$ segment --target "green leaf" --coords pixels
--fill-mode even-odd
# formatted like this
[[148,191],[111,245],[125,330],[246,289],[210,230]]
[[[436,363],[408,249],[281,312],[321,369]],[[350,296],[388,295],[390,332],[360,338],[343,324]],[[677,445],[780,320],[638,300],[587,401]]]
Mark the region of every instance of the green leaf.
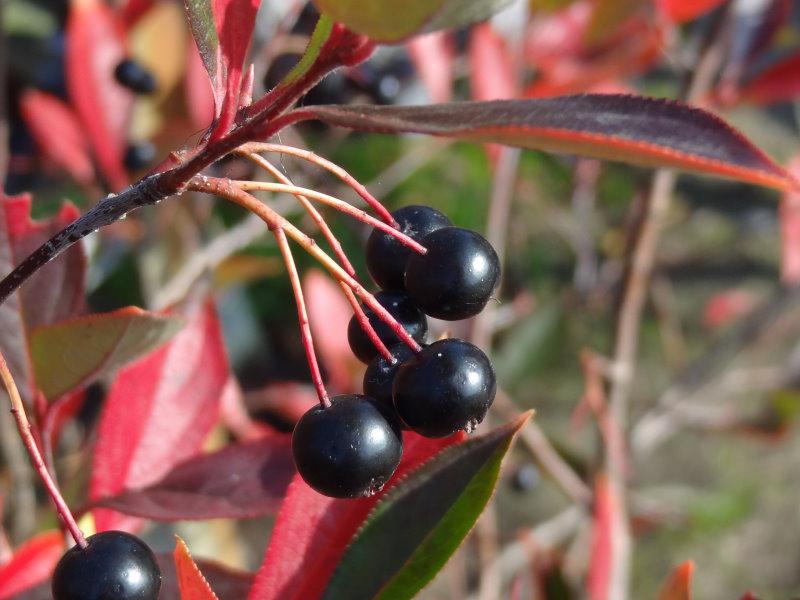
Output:
[[182,327],[183,322],[176,318],[166,317],[147,312],[135,307],[128,307],[113,312],[92,315],[78,319],[41,327],[33,332],[30,343],[33,368],[37,386],[50,401],[70,391],[120,367],[136,358],[149,352],[169,339]]
[[359,598],[410,599],[428,583],[447,561],[472,527],[493,493],[501,464],[514,436],[531,416],[530,411],[509,424],[445,450],[390,491],[372,512],[339,563],[323,596],[324,600]]
[[355,31],[364,34],[377,41],[391,43],[400,41],[419,33],[460,26],[483,20],[510,4],[512,0],[315,0],[321,11]]

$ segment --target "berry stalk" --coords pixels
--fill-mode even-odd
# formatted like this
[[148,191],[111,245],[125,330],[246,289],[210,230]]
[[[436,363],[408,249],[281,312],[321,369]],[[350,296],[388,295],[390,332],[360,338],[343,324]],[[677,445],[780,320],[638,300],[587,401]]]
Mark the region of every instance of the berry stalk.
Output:
[[46,467],[45,463],[32,434],[23,403],[16,385],[3,355],[0,352],[0,376],[8,394],[11,405],[11,412],[14,418],[25,447],[38,474],[46,490],[55,505],[58,514],[69,531],[75,542],[81,548],[87,548],[87,541],[79,528],[67,504]]

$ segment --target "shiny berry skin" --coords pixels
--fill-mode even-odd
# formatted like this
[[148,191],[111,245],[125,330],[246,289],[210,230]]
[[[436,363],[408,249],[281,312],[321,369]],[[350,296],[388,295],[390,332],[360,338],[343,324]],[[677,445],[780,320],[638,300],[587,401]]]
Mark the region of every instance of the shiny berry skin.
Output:
[[298,471],[307,484],[323,495],[340,498],[353,498],[373,495],[387,482],[399,464],[402,454],[402,435],[399,425],[389,411],[374,399],[360,395],[340,395],[332,398],[330,408],[315,407],[306,412],[296,424],[292,437],[292,447],[295,463]]
[[414,352],[404,343],[400,343],[388,348],[390,352],[395,358],[395,362],[391,363],[381,355],[375,356],[368,365],[363,378],[363,393],[395,411],[392,396],[392,387],[395,375],[400,366],[413,356]]
[[[374,295],[376,299],[403,327],[416,342],[423,342],[426,336],[428,328],[427,319],[424,313],[415,306],[402,291],[381,291]],[[362,328],[354,315],[348,324],[347,333],[350,347],[356,357],[364,363],[368,363],[379,354],[372,342]],[[369,308],[365,306],[364,311],[379,337],[387,347],[394,345],[401,341],[386,323]]]
[[155,158],[156,154],[156,148],[152,143],[145,141],[128,144],[123,159],[124,166],[131,171],[137,171],[143,169],[151,164]]
[[500,273],[499,258],[489,242],[478,233],[457,227],[437,229],[419,242],[428,249],[426,255],[416,254],[410,257],[405,273],[405,286],[410,299],[426,314],[443,320],[460,320],[476,315],[484,308],[499,281]]
[[135,93],[143,95],[152,94],[156,89],[156,82],[155,78],[151,72],[138,62],[133,59],[128,58],[121,61],[116,67],[114,71],[114,77],[119,84],[129,89]]
[[52,580],[52,592],[54,600],[154,600],[158,598],[161,585],[161,574],[154,555],[148,546],[136,536],[120,531],[106,531],[87,537],[88,546],[84,549],[74,546],[64,554],[56,566]]
[[495,396],[496,386],[495,374],[489,359],[478,347],[466,341],[455,339],[446,339],[435,342],[401,365],[397,371],[393,385],[393,397],[396,410],[403,422],[412,430],[427,437],[444,437],[463,429],[471,432],[484,418]]
[[[365,252],[366,264],[372,278],[382,289],[404,289],[404,271],[413,251],[401,243],[394,237],[382,231],[374,230],[368,239]],[[430,233],[441,228],[451,226],[452,222],[442,213],[430,207],[418,205],[409,205],[392,212],[401,232],[418,242]]]

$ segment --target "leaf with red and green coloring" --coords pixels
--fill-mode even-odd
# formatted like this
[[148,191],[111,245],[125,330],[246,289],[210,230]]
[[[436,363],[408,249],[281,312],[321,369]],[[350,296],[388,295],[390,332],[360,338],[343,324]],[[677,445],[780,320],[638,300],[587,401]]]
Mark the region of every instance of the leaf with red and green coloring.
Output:
[[594,509],[590,555],[589,570],[587,576],[587,592],[590,600],[607,600],[612,564],[612,537],[613,521],[617,516],[616,500],[604,474],[599,474],[595,482]]
[[184,83],[186,104],[193,126],[199,130],[205,130],[210,126],[215,116],[215,93],[211,85],[201,57],[195,44],[187,44],[187,64]]
[[631,18],[650,6],[649,0],[593,0],[592,5],[592,15],[584,35],[584,41],[589,45],[597,45],[608,42],[618,34],[620,30]]
[[114,496],[93,501],[91,507],[104,507],[129,515],[162,521],[195,520],[218,518],[252,518],[276,513],[295,471],[291,450],[290,435],[272,434],[259,440],[231,444],[211,454],[195,456],[177,465],[159,481],[145,488],[126,490]]
[[219,41],[213,8],[214,0],[184,0],[185,7],[189,23],[197,50],[210,80],[215,106],[215,117],[220,112],[226,89],[224,78],[224,73]]
[[[0,305],[0,347],[24,398],[30,398],[33,374],[28,353],[28,340],[30,332],[36,327],[71,318],[83,308],[84,303],[86,268],[86,258],[80,245],[76,244],[35,273],[22,288]],[[79,212],[71,203],[65,203],[57,215],[47,220],[35,221],[30,219],[31,198],[28,194],[7,198],[0,193],[0,276],[5,276],[27,256],[56,233],[79,216]]]
[[36,90],[27,90],[20,99],[20,113],[31,134],[42,154],[54,164],[65,171],[80,184],[88,184],[94,180],[94,170],[89,152],[89,144],[83,128],[73,110],[58,97]]
[[[779,210],[779,218],[781,237],[781,280],[786,285],[795,285],[800,284],[800,190],[787,192],[781,199]],[[794,176],[800,178],[800,155],[796,155],[789,163],[786,169]]]
[[128,307],[109,313],[95,314],[38,328],[30,335],[30,351],[36,383],[47,399],[53,400],[70,391],[83,386],[149,352],[165,342],[179,331],[183,323],[179,318],[163,316],[134,307]]
[[37,585],[48,578],[64,551],[64,535],[58,531],[49,531],[37,535],[26,542],[15,551],[10,561],[0,567],[0,600],[16,598],[18,594]]
[[114,70],[118,63],[126,57],[125,38],[122,24],[117,14],[107,5],[99,0],[73,0],[70,5],[65,34],[66,38],[65,59],[66,81],[70,99],[84,127],[104,176],[113,189],[121,190],[129,183],[123,164],[123,159],[126,143],[128,122],[133,99],[131,92],[118,84],[114,78]]
[[679,24],[694,20],[723,4],[724,0],[657,0],[657,5],[662,13],[675,23]]
[[676,568],[665,583],[658,596],[658,600],[691,600],[692,596],[691,591],[691,582],[694,569],[694,565],[693,561],[685,561]]
[[454,28],[483,20],[510,4],[512,0],[314,0],[321,11],[354,31],[368,36],[377,41],[389,43],[401,41],[416,34],[443,29]]
[[329,124],[367,131],[387,133],[418,133],[483,142],[490,142],[563,153],[571,153],[653,167],[674,167],[784,189],[799,185],[794,179],[740,133],[712,113],[674,101],[623,95],[587,95],[543,99],[503,100],[488,102],[467,102],[405,107],[361,105],[335,106],[309,106],[297,110],[298,118],[317,119]]
[[531,416],[530,411],[508,424],[449,448],[412,473],[381,498],[344,553],[322,597],[326,600],[344,600],[350,598],[411,599],[426,586],[452,555],[472,528],[495,490],[502,460],[507,453],[514,437]]
[[186,543],[180,537],[176,535],[176,544],[174,552],[175,572],[179,590],[180,600],[218,600],[216,595],[192,558]]
[[407,431],[404,435],[404,455],[397,471],[381,492],[372,497],[353,500],[336,499],[323,496],[313,490],[297,475],[290,484],[276,521],[264,561],[249,596],[249,600],[311,600],[320,596],[347,546],[377,502],[405,476],[445,448],[462,441],[466,436],[462,433],[440,439],[429,439]]
[[414,37],[406,43],[406,48],[418,75],[425,87],[431,101],[439,103],[449,101],[452,96],[452,89],[454,74],[454,53],[451,41],[447,33],[443,32],[435,32]]
[[800,98],[800,51],[779,61],[767,68],[741,88],[740,93],[743,100],[759,104],[768,104],[793,101]]
[[[142,488],[157,482],[177,464],[197,454],[210,431],[218,420],[220,397],[229,376],[228,364],[219,323],[213,304],[209,301],[184,316],[188,324],[170,341],[159,349],[118,372],[105,400],[99,423],[89,490],[90,500],[111,496],[128,489]],[[115,513],[100,509],[94,513],[98,532],[113,528],[121,521]]]

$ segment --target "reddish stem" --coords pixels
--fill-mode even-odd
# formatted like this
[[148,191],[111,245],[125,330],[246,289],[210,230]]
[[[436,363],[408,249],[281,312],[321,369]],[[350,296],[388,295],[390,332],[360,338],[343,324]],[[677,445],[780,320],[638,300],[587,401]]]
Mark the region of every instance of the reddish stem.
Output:
[[272,230],[284,260],[295,298],[300,325],[302,341],[311,373],[311,378],[318,395],[320,403],[324,409],[330,407],[331,403],[324,385],[316,354],[314,349],[312,336],[301,284],[297,270],[286,235],[283,229],[279,227]]
[[388,362],[394,363],[396,359],[394,357],[380,338],[368,318],[366,314],[352,290],[348,287],[346,283],[339,281],[340,285],[354,311],[354,314],[361,328],[365,333],[378,351]]
[[17,388],[4,357],[0,353],[0,376],[8,393],[11,405],[11,412],[16,422],[22,440],[34,466],[46,490],[55,505],[58,514],[64,524],[79,547],[84,548],[88,545],[69,508],[47,469],[32,434],[30,424]]

